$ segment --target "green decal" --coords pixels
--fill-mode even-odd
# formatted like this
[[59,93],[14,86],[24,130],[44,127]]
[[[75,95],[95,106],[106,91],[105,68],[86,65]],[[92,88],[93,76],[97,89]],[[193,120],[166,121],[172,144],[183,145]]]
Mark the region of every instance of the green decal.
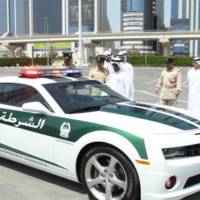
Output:
[[[127,139],[135,147],[139,154],[142,159],[148,159],[147,154],[144,142],[144,139],[137,136],[132,133],[126,132],[126,131],[111,127],[93,123],[78,120],[74,120],[66,118],[56,117],[37,114],[32,114],[24,112],[0,109],[0,123],[6,124],[14,127],[32,131],[41,134],[57,138],[71,142],[75,142],[79,140],[83,136],[91,132],[98,131],[105,131],[117,133]],[[67,128],[71,128],[70,129],[69,133]],[[65,130],[61,129],[64,127]]]
[[[46,164],[49,164],[54,166],[57,167],[61,168],[66,170],[66,169],[56,164],[40,158],[34,156],[18,150],[8,146],[0,143],[0,151],[3,151],[5,153],[10,154],[14,156],[17,156],[19,158],[23,158],[20,156],[26,157],[26,160],[29,161],[34,162],[41,165],[46,166]],[[37,162],[37,161],[41,161],[42,162]]]
[[114,113],[129,116],[134,117],[151,121],[160,123],[177,128],[183,130],[188,130],[197,129],[197,126],[196,126],[181,119],[162,113],[161,113],[154,111],[149,110],[145,108],[140,108],[132,106],[120,105],[109,105],[101,108],[102,111]]

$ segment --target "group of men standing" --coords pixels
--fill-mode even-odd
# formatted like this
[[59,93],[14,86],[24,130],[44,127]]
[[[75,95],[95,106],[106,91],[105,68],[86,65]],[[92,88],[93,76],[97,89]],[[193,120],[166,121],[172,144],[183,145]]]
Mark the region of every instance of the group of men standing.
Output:
[[133,84],[134,78],[134,70],[133,66],[129,63],[127,61],[126,52],[119,52],[117,56],[113,57],[112,53],[108,51],[106,51],[103,56],[97,56],[96,63],[96,69],[91,70],[89,74],[89,77],[99,81],[106,84],[107,85],[112,89],[120,94],[125,97],[132,101],[134,100],[134,82]]
[[[96,68],[90,71],[89,76],[91,78],[99,81],[107,85],[112,89],[128,99],[132,101],[134,100],[134,69],[132,65],[127,62],[127,57],[126,52],[120,51],[115,58],[110,51],[106,51],[103,55],[97,56],[96,61]],[[166,65],[162,72],[156,85],[156,92],[160,97],[160,104],[170,106],[176,106],[178,98],[181,94],[182,76],[181,70],[173,65],[173,58],[167,58],[165,65]],[[196,118],[200,119],[200,63],[200,58],[194,58],[193,60],[191,69],[187,72],[188,94],[188,109],[192,115]],[[71,53],[63,53],[64,61],[63,65],[68,68],[71,69],[75,68],[75,65],[73,64],[72,55]]]

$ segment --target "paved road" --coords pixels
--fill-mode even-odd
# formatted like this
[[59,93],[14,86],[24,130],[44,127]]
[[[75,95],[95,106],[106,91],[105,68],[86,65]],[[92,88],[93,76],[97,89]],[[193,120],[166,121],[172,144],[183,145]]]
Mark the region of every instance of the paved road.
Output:
[[[63,179],[31,168],[18,164],[2,159],[0,159],[0,200],[88,200],[87,196],[80,185]],[[157,80],[162,69],[160,68],[135,68],[135,84],[136,90],[135,99],[139,101],[158,102],[159,98],[155,95],[154,91],[154,87]],[[17,68],[4,68],[0,70],[0,76],[13,75],[17,74]],[[184,108],[186,105],[187,94],[187,90],[186,86],[184,86],[182,95],[180,99],[179,106]],[[199,200],[200,193],[189,200]],[[183,73],[183,79],[185,80],[186,73],[187,69],[182,69]],[[84,72],[87,73],[87,70]]]

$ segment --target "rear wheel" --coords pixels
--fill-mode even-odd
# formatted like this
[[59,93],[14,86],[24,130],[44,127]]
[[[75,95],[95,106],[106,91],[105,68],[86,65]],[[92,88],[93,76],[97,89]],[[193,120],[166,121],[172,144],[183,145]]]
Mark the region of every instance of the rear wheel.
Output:
[[139,180],[135,169],[128,159],[120,152],[111,147],[103,146],[101,147],[97,147],[87,152],[82,161],[80,174],[81,176],[81,180],[85,189],[89,195],[91,199],[96,200],[138,200],[140,195],[139,194]]

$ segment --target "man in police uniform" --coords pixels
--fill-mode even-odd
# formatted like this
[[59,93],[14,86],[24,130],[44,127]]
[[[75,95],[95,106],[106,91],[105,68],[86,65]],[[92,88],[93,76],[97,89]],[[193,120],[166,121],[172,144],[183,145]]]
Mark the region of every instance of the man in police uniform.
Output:
[[61,67],[74,68],[75,66],[73,63],[73,58],[72,56],[73,52],[65,52],[61,53],[63,54],[63,60],[61,61],[56,61],[51,65],[57,67]]
[[102,57],[97,57],[96,60],[96,68],[90,71],[89,76],[91,78],[99,81],[103,83],[106,83],[107,77],[109,73],[107,69],[104,68],[104,61],[106,60]]
[[177,102],[177,98],[178,98],[181,92],[181,85],[182,77],[181,72],[178,68],[174,67],[172,58],[168,58],[166,62],[166,68],[163,70],[159,79],[156,86],[156,93],[160,95],[160,103],[161,105],[176,106]]
[[74,69],[76,67],[73,63],[73,59],[72,54],[74,53],[70,52],[66,52],[68,53],[63,53],[64,65],[63,66],[67,67],[69,69]]

